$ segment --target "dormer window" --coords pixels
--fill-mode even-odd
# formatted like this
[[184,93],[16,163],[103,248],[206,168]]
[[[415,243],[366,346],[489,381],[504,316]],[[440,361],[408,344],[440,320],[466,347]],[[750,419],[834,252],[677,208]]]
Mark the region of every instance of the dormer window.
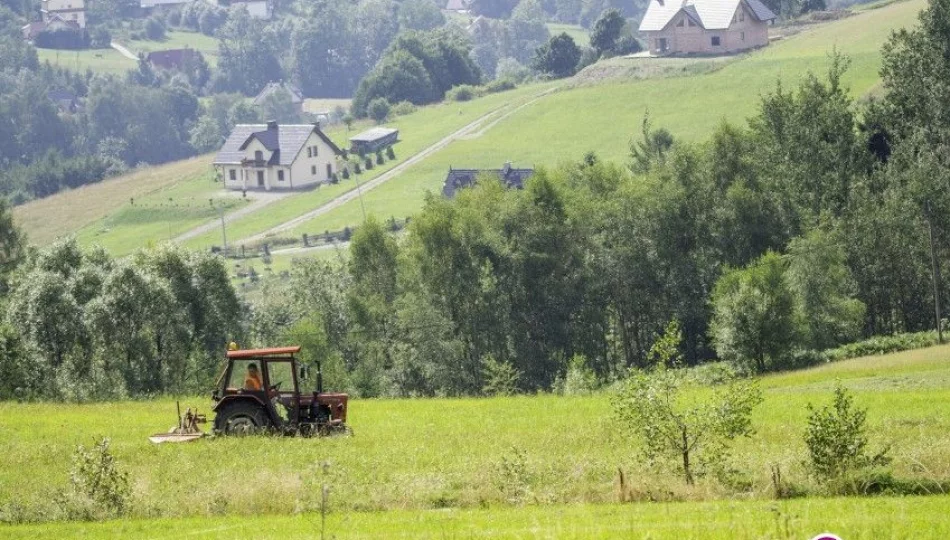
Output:
[[255,160],[257,161],[263,161],[263,152],[259,150],[258,150],[254,152]]

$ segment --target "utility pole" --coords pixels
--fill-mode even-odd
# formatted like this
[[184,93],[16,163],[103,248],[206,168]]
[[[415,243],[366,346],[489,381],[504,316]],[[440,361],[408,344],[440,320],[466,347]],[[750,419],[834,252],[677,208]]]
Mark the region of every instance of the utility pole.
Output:
[[223,240],[223,246],[224,256],[227,257],[228,251],[227,239],[226,232],[226,224],[224,216],[224,211],[223,207],[219,207],[221,224]]
[[362,196],[361,189],[358,177],[354,172],[353,177],[356,183],[358,193],[363,219],[364,225],[366,221],[366,215],[365,208]]
[[938,343],[943,344],[941,319],[940,296],[940,289],[939,285],[940,281],[939,266],[937,260],[934,239],[934,232],[931,217],[930,201],[926,202],[926,212],[929,234],[929,238],[932,268],[932,282],[934,299],[935,319],[935,324],[938,336]]

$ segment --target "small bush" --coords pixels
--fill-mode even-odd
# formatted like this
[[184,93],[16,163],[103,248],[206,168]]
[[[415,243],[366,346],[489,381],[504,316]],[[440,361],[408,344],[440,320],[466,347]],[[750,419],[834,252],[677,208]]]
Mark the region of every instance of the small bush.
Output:
[[495,485],[509,503],[518,504],[525,502],[530,496],[530,488],[531,476],[528,469],[526,452],[513,445],[507,452],[501,454],[501,458],[495,466]]
[[[887,448],[872,456],[867,451],[868,440],[866,432],[866,409],[856,408],[852,395],[839,384],[835,387],[833,403],[819,409],[809,404],[808,424],[805,434],[805,441],[808,448],[812,473],[822,483],[834,486],[841,483],[854,486],[852,481],[857,473],[862,473],[872,468],[887,465],[891,460],[886,456]],[[835,493],[841,491],[840,486],[834,489]]]
[[166,30],[164,25],[158,18],[150,18],[146,20],[144,27],[145,36],[150,40],[157,41],[166,39]]
[[865,340],[845,345],[825,351],[824,355],[828,361],[836,361],[865,356],[878,355],[933,346],[937,344],[937,334],[935,330],[915,333],[904,333],[887,336],[875,336]]
[[71,470],[69,476],[69,488],[60,501],[69,519],[103,519],[122,516],[128,512],[130,507],[131,491],[127,473],[118,470],[115,458],[110,450],[110,442],[108,438],[102,438],[88,449],[81,445],[75,451]]
[[410,114],[416,111],[418,108],[416,105],[408,101],[402,101],[392,106],[390,111],[393,116],[402,116]]
[[513,80],[506,78],[501,79],[497,79],[488,83],[484,88],[487,93],[496,93],[515,89],[517,85]]
[[446,94],[446,98],[451,101],[462,102],[469,101],[478,96],[478,90],[476,87],[469,85],[460,85],[450,89]]
[[378,98],[371,100],[367,107],[368,114],[377,124],[381,124],[389,117],[391,110],[389,102],[384,98]]
[[365,160],[365,167],[367,171],[372,169],[374,165],[373,166],[373,161],[371,157],[366,157]]
[[362,172],[361,166],[359,162],[358,161],[354,163],[354,170],[355,174],[361,174]]
[[389,160],[393,160],[397,158],[396,157],[394,150],[392,146],[388,146],[386,150],[386,156]]
[[510,362],[496,360],[492,355],[488,355],[483,360],[483,375],[485,382],[483,386],[483,393],[488,396],[509,396],[518,392],[518,384],[521,374]]
[[383,165],[384,163],[384,159],[381,151],[377,151],[376,154],[376,164],[379,165]]
[[342,170],[342,178],[345,179],[345,180],[350,178],[350,176],[349,169],[345,167]]
[[587,395],[591,394],[598,389],[599,385],[596,375],[588,365],[587,359],[582,355],[575,355],[570,361],[563,378],[558,378],[554,384],[555,392],[564,395]]

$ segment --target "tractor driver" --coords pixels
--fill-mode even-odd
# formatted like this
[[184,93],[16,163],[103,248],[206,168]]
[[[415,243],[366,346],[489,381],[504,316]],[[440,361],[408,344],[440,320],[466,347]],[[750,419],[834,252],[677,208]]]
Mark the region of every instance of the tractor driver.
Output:
[[247,374],[244,383],[244,389],[251,391],[258,391],[262,390],[263,386],[259,371],[257,365],[254,363],[249,363],[247,370]]

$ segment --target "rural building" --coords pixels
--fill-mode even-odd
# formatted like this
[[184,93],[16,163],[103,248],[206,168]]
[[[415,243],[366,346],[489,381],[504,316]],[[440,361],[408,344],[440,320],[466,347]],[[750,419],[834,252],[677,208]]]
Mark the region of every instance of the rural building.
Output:
[[463,13],[467,12],[470,8],[470,0],[447,0],[444,9],[446,11],[450,11]]
[[443,188],[443,195],[447,198],[453,198],[458,190],[469,187],[474,186],[478,177],[484,175],[493,175],[508,189],[523,189],[525,181],[534,174],[534,169],[526,168],[513,168],[509,161],[500,169],[455,169],[450,167]]
[[280,125],[276,121],[265,124],[242,124],[235,127],[212,163],[223,177],[225,186],[230,189],[245,190],[299,189],[329,181],[337,171],[337,158],[342,152],[320,129],[318,124]]
[[21,31],[24,39],[28,41],[33,41],[41,33],[45,31],[68,30],[73,30],[78,31],[82,29],[77,22],[73,20],[67,20],[58,15],[52,15],[45,21],[38,21],[32,22],[22,27]]
[[78,111],[80,107],[79,99],[76,93],[71,90],[63,89],[55,89],[49,91],[47,94],[48,98],[56,105],[60,112],[65,113],[74,113]]
[[639,27],[640,32],[645,34],[650,52],[657,55],[678,54],[726,54],[768,45],[768,26],[777,16],[759,0],[651,0]]
[[146,55],[146,59],[153,67],[166,70],[175,69],[179,70],[194,59],[195,55],[195,51],[191,49],[178,49],[162,50],[150,52]]
[[301,90],[295,85],[291,83],[280,81],[282,82],[273,82],[267,83],[253,100],[253,105],[260,107],[269,96],[281,90],[285,91],[290,95],[291,101],[299,114],[303,109],[304,98]]
[[[42,0],[41,9],[42,21],[50,26],[57,19],[64,21],[72,21],[80,28],[86,28],[85,9],[84,0]],[[51,27],[47,29],[55,29]]]
[[350,152],[360,155],[371,154],[384,149],[398,142],[398,130],[390,128],[376,127],[361,133],[349,139],[351,145]]

